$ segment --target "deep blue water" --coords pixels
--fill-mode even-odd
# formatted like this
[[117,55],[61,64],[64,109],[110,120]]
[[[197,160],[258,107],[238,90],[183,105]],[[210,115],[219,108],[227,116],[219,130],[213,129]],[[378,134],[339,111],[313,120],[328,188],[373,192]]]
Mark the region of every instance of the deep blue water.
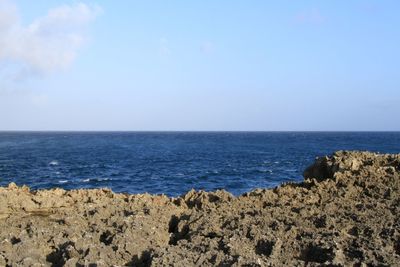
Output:
[[386,153],[400,153],[400,132],[358,132],[325,132],[164,132],[105,132],[101,133],[41,132],[0,132],[0,185],[6,185],[12,181],[20,185],[25,184],[34,189],[60,187],[67,189],[109,187],[117,192],[141,193],[143,192],[162,193],[175,197],[193,188],[208,190],[225,189],[237,195],[255,188],[272,187],[287,181],[301,181],[304,169],[314,161],[315,157],[330,154],[337,150],[368,150]]

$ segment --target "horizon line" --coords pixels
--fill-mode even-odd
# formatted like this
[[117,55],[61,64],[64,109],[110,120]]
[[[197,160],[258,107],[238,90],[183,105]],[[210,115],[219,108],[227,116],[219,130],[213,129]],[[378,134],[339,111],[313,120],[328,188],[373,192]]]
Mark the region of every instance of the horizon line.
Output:
[[354,133],[358,132],[373,133],[375,132],[378,133],[382,132],[387,133],[399,133],[400,130],[0,130],[0,133],[296,133],[294,132],[301,133]]

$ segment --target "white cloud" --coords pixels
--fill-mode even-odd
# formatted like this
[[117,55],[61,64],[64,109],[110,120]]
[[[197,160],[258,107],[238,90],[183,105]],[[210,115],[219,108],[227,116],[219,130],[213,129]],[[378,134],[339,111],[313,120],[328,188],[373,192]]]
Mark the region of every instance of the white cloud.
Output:
[[72,5],[65,5],[50,9],[46,15],[38,18],[27,25],[22,26],[17,7],[11,1],[5,0],[0,0],[0,77],[5,78],[12,76],[15,80],[27,78],[36,73],[43,74],[67,68],[74,60],[80,47],[84,44],[87,39],[86,28],[89,24],[100,12],[100,8],[96,6],[89,6],[83,3],[76,3]]

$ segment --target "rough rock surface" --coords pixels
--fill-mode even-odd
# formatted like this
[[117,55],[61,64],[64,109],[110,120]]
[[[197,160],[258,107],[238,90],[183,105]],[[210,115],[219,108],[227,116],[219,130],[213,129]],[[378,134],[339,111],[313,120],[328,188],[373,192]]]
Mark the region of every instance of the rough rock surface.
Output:
[[107,189],[65,191],[61,189],[31,191],[26,187],[17,187],[14,183],[0,190],[0,266],[241,266],[400,266],[400,155],[383,155],[366,152],[351,152],[341,151],[318,160],[304,172],[305,180],[299,184],[286,184],[271,190],[259,189],[235,198],[225,191],[207,192],[191,191],[179,198],[169,198],[165,196],[116,194]]

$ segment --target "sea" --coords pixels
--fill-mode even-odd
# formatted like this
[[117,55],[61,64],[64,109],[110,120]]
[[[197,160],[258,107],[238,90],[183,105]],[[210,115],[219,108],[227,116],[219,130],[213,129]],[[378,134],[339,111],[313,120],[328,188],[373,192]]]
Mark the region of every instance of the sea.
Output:
[[0,132],[0,186],[6,186],[11,182],[21,185],[26,185],[33,189],[46,189],[58,187],[66,189],[95,188],[111,188],[114,192],[165,194],[173,197],[181,195],[192,189],[210,191],[225,189],[235,195],[239,195],[257,188],[272,188],[286,182],[298,182],[303,180],[303,171],[318,157],[331,154],[339,150],[365,150],[383,153],[400,153],[400,132]]

